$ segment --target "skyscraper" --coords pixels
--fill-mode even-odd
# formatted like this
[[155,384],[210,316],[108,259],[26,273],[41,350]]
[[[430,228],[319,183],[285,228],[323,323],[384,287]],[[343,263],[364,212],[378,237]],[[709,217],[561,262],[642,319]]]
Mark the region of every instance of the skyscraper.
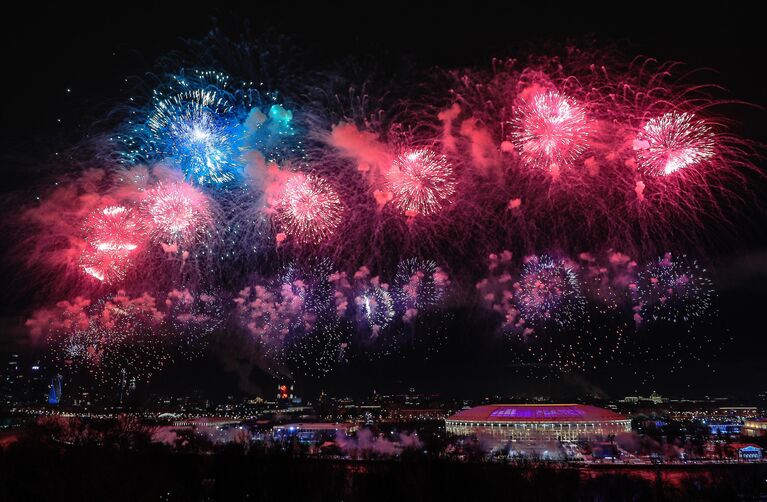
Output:
[[58,405],[60,403],[62,392],[62,380],[63,378],[61,374],[57,374],[51,379],[50,389],[48,397],[48,404],[54,405]]

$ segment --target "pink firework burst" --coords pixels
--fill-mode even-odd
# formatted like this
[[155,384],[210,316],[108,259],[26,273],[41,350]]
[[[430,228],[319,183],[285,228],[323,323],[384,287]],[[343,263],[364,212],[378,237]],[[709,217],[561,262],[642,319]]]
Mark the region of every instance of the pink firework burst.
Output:
[[517,110],[512,122],[513,128],[511,138],[526,166],[542,169],[547,169],[553,173],[557,172],[563,167],[570,167],[580,156],[586,148],[589,131],[589,126],[585,112],[575,100],[557,92],[538,92],[531,100],[525,100]]
[[124,276],[131,263],[132,259],[144,242],[144,236],[135,214],[129,207],[118,205],[113,205],[102,208],[92,213],[85,221],[86,246],[81,255],[81,268],[87,274],[103,282],[109,283],[121,280]]
[[211,223],[211,218],[208,200],[202,192],[185,183],[177,183],[166,185],[161,184],[147,194],[147,198],[143,206],[144,211],[148,218],[148,225],[154,240],[166,243],[173,243],[188,244],[200,238]]
[[277,218],[282,231],[287,235],[292,237],[301,243],[318,243],[332,235],[341,222],[341,218],[344,208],[336,191],[322,178],[309,174],[295,173],[285,184],[281,198],[277,205]]
[[698,165],[714,156],[715,144],[715,138],[710,126],[704,121],[699,119],[692,113],[669,112],[659,117],[650,119],[645,125],[634,143],[639,169],[648,174],[656,176],[666,176],[681,170]]
[[439,155],[430,150],[425,149],[405,150],[395,159],[386,175],[386,187],[392,194],[392,203],[407,216],[413,217],[418,215],[427,216],[439,212],[444,205],[449,204],[455,192],[456,186],[452,167],[444,155]]

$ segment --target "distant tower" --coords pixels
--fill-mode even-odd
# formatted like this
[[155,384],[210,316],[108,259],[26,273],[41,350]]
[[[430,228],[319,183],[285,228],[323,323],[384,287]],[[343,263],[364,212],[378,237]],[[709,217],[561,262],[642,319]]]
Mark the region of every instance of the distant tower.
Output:
[[283,405],[292,405],[301,404],[302,400],[299,396],[295,394],[294,384],[280,383],[277,387],[277,402]]
[[54,405],[58,405],[60,402],[62,394],[62,383],[63,377],[59,373],[52,378],[48,398],[48,404]]
[[277,399],[281,401],[289,401],[293,396],[293,384],[287,385],[289,384],[282,383],[277,386],[278,393],[277,394]]

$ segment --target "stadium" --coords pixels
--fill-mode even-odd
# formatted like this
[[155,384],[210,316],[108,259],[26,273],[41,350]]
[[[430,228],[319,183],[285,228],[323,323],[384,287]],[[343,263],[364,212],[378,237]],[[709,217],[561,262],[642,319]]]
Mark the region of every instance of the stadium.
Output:
[[459,411],[446,419],[446,429],[448,433],[465,436],[474,435],[492,436],[498,439],[511,440],[551,440],[572,441],[581,439],[594,440],[631,430],[630,419],[606,409],[578,404],[546,404],[542,405],[516,404],[495,404],[476,407]]

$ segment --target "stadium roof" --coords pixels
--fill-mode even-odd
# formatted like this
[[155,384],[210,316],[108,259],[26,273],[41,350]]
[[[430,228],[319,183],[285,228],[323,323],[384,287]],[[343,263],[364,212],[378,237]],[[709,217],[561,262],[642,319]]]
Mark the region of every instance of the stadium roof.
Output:
[[495,404],[476,407],[459,411],[447,419],[457,421],[500,422],[584,422],[626,420],[626,417],[606,409],[592,406],[576,404]]

